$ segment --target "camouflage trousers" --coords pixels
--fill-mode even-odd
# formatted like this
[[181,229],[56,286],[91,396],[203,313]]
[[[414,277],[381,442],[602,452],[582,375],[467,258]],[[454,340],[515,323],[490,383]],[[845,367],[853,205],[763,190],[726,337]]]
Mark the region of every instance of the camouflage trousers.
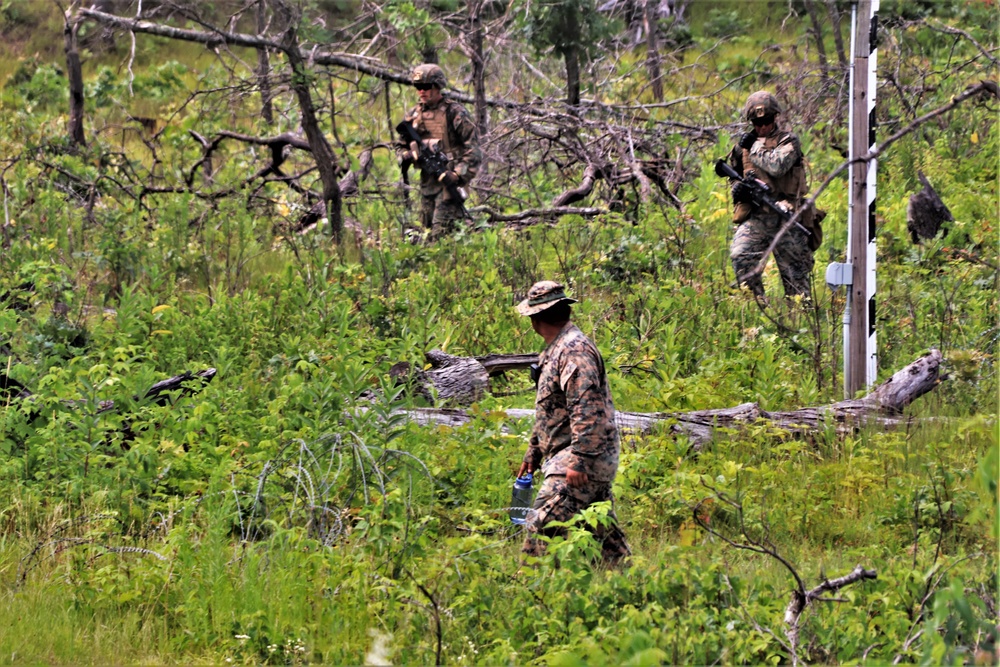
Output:
[[421,195],[421,222],[424,228],[430,231],[429,240],[434,241],[444,236],[452,234],[456,230],[459,223],[464,217],[463,207],[460,203],[450,199],[445,200],[446,194],[443,190],[435,194]]
[[[613,501],[610,482],[589,482],[581,487],[570,487],[566,484],[564,475],[547,475],[527,516],[527,536],[521,549],[524,554],[537,557],[545,553],[547,543],[538,536],[554,537],[565,534],[565,528],[548,526],[553,521],[567,521],[593,503],[604,501]],[[615,566],[632,554],[617,520],[613,510],[608,514],[614,522],[606,526],[588,527],[602,547],[602,559],[606,565]]]
[[[781,239],[775,249],[774,253],[786,296],[810,296],[810,281],[814,260],[809,246],[807,233],[797,226],[793,226]],[[730,256],[737,278],[754,269],[783,223],[777,215],[757,211],[737,228],[730,250]],[[761,275],[755,275],[744,282],[757,296],[765,296]]]

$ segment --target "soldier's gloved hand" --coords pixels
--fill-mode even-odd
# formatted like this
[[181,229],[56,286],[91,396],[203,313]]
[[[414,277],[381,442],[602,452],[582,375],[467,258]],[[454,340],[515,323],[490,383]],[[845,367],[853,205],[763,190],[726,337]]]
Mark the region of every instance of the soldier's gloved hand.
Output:
[[460,180],[456,173],[452,171],[447,171],[442,173],[438,180],[441,183],[447,186],[456,185],[458,184]]
[[752,196],[751,189],[744,183],[740,181],[735,181],[731,187],[732,195],[734,204],[745,203],[752,203]]
[[738,144],[740,148],[748,150],[753,146],[756,141],[757,141],[758,137],[755,131],[751,131],[743,134]]

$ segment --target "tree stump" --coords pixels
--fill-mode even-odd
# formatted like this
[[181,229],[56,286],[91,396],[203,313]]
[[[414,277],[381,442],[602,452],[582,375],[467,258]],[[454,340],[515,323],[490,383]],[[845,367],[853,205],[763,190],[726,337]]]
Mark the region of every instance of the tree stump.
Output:
[[907,228],[914,244],[919,244],[921,239],[930,239],[935,237],[942,228],[943,223],[955,221],[950,211],[933,188],[922,172],[918,172],[918,177],[923,185],[923,190],[911,195],[907,208]]

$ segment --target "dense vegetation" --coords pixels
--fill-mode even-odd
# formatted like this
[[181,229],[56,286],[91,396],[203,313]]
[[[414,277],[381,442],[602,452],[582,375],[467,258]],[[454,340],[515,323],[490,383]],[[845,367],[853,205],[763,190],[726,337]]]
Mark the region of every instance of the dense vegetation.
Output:
[[[469,205],[479,206],[466,230],[430,246],[404,241],[403,224],[413,219],[388,150],[388,122],[415,101],[412,90],[355,73],[317,67],[310,83],[338,158],[358,169],[360,151],[374,145],[371,173],[345,205],[345,239],[296,228],[309,199],[282,183],[241,187],[261,165],[261,147],[224,143],[209,178],[188,179],[202,152],[189,131],[208,137],[226,129],[264,137],[299,130],[299,114],[287,73],[277,78],[274,127],[262,124],[250,49],[212,50],[139,34],[131,61],[128,34],[82,28],[87,142],[75,147],[66,136],[68,93],[59,12],[43,2],[0,2],[0,175],[4,215],[0,259],[0,398],[0,661],[59,663],[241,663],[724,664],[792,661],[781,623],[794,584],[788,569],[771,556],[736,549],[699,528],[693,513],[733,540],[766,539],[810,587],[863,565],[879,574],[807,609],[797,657],[810,662],[993,663],[997,644],[997,345],[998,101],[980,97],[920,125],[879,159],[879,367],[882,380],[933,346],[944,352],[949,378],[914,404],[909,428],[795,438],[760,424],[722,435],[696,455],[682,437],[626,435],[615,496],[635,556],[627,570],[607,571],[591,564],[595,545],[581,525],[608,510],[597,506],[535,565],[519,567],[519,536],[503,512],[530,424],[506,418],[501,409],[533,404],[528,377],[509,373],[472,409],[476,421],[459,429],[417,426],[393,411],[427,402],[389,377],[389,367],[435,348],[462,355],[538,351],[541,341],[511,308],[535,279],[561,279],[581,301],[574,317],[606,356],[616,406],[631,411],[685,411],[756,402],[771,411],[840,400],[843,296],[821,284],[827,261],[844,261],[847,180],[839,176],[818,198],[828,212],[811,303],[784,303],[772,261],[765,276],[772,303],[764,310],[733,284],[729,192],[710,167],[741,129],[737,113],[748,91],[777,88],[809,159],[814,186],[844,161],[847,97],[828,24],[822,69],[802,3],[692,2],[684,21],[661,19],[665,104],[657,106],[645,75],[646,50],[623,39],[628,20],[579,1],[591,42],[580,46],[582,99],[579,132],[597,142],[604,127],[633,127],[671,163],[679,206],[636,183],[593,191],[608,212],[509,227],[488,214],[541,206],[578,180],[583,167],[524,139],[506,154],[508,136],[527,137],[517,109],[492,108],[484,148],[493,161]],[[992,0],[883,2],[878,121],[880,138],[904,128],[980,79],[996,77],[997,15]],[[543,33],[543,18],[514,2],[490,60],[488,93],[522,101],[561,96],[565,49]],[[455,3],[388,2],[381,10],[401,36],[393,56],[414,65],[434,43],[460,91],[470,67],[453,40]],[[906,232],[906,206],[921,171],[956,217],[942,236],[914,246]],[[340,38],[362,3],[304,3],[325,20],[302,24],[316,40]],[[159,379],[212,366],[218,376],[162,405],[141,398]],[[309,168],[309,157],[292,154],[288,174]],[[720,498],[739,498],[742,515]],[[15,381],[33,395],[19,400]]]

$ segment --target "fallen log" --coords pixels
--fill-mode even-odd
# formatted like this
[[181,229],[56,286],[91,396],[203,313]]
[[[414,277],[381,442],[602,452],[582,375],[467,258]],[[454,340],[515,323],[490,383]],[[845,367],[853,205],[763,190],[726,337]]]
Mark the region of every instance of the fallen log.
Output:
[[483,365],[473,358],[453,356],[436,349],[425,352],[425,357],[432,367],[427,370],[416,370],[407,362],[399,362],[390,369],[390,376],[398,382],[406,381],[412,378],[416,383],[418,393],[430,400],[436,393],[437,399],[447,404],[470,405],[481,398],[485,393],[488,383],[489,375]]
[[488,389],[489,379],[510,370],[525,369],[537,362],[538,355],[534,353],[524,354],[491,354],[479,357],[456,357],[435,348],[425,353],[425,359],[430,365],[430,369],[416,370],[407,362],[399,362],[390,368],[390,377],[401,383],[414,380],[417,393],[430,401],[435,397],[450,406],[467,406],[482,398]]
[[[821,431],[831,425],[840,433],[852,432],[863,424],[874,424],[888,428],[908,423],[909,419],[902,415],[904,409],[916,399],[932,390],[945,378],[940,375],[941,352],[933,349],[895,374],[864,397],[790,411],[765,411],[756,403],[746,403],[727,408],[676,413],[645,413],[617,411],[616,422],[624,434],[645,434],[660,430],[686,437],[696,451],[710,442],[717,428],[739,428],[761,419],[792,435]],[[463,362],[447,361],[445,368],[452,368],[445,383],[435,384],[444,374],[433,375],[434,371],[424,371],[422,377],[435,387],[439,397],[444,397],[443,391],[451,391],[447,398],[456,404],[462,396],[471,396],[475,392],[461,383],[457,371],[461,368],[473,368],[476,375],[475,386],[480,387],[484,376],[490,376],[480,359],[492,364],[493,369],[523,368],[534,362],[535,355],[493,355],[477,358],[452,357],[436,350],[427,355]],[[469,423],[473,418],[464,410],[452,408],[437,409],[418,408],[399,411],[416,424],[457,427]],[[506,409],[505,414],[510,419],[534,418],[534,409]]]
[[468,213],[484,213],[490,222],[517,223],[527,225],[546,220],[551,221],[565,215],[577,215],[583,217],[593,217],[609,213],[607,209],[598,207],[583,207],[563,206],[547,208],[534,208],[508,214],[497,211],[487,206],[483,205],[469,208]]
[[[178,391],[180,396],[190,396],[196,393],[213,379],[217,372],[215,368],[209,368],[194,373],[187,371],[181,374],[158,382],[151,386],[143,395],[142,400],[147,400],[157,405],[164,406],[170,404],[170,396],[169,392]],[[14,400],[32,400],[33,394],[26,386],[0,372],[0,398],[8,402]],[[103,413],[115,408],[114,400],[105,400],[98,404],[97,413]],[[62,402],[69,407],[76,408],[84,407],[87,402],[80,400],[67,400]],[[140,400],[137,395],[134,400]],[[191,383],[194,379],[198,383]]]

